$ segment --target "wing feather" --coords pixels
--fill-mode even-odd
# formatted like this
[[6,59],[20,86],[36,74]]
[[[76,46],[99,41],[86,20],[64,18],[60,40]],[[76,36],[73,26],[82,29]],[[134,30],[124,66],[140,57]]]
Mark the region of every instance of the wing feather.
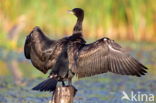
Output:
[[31,45],[31,40],[29,36],[27,36],[25,41],[24,48],[24,54],[27,59],[30,59],[30,55]]
[[74,72],[78,75],[79,78],[86,77],[90,76],[107,72],[111,72],[124,75],[129,75],[140,76],[145,74],[147,68],[139,62],[134,58],[128,54],[129,53],[118,44],[108,38],[103,38],[91,44],[88,44],[84,46],[78,51],[79,53],[77,61],[77,68],[74,68],[73,71]]
[[[57,41],[52,40],[45,36],[45,35],[39,27],[35,27],[32,31],[27,37],[25,41],[24,50],[25,57],[28,59],[31,59],[32,64],[39,70],[44,73],[45,73],[52,67],[55,62],[51,63],[49,64],[51,65],[45,65],[47,64],[53,60],[57,61],[54,59],[56,58],[50,58],[50,56],[54,54],[54,50],[56,47],[56,43]],[[58,56],[56,55],[55,55],[56,57]]]

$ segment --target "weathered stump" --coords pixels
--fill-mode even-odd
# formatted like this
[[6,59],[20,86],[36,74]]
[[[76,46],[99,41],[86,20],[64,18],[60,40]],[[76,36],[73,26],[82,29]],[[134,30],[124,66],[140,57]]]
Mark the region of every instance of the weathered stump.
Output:
[[63,86],[58,86],[53,93],[52,100],[48,103],[73,103],[73,99],[77,91],[77,89],[73,86],[65,86],[61,87]]

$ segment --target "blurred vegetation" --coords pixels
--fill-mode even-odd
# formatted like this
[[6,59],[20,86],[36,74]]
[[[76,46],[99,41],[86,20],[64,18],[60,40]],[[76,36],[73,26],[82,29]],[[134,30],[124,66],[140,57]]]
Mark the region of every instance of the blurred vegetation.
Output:
[[85,11],[84,34],[86,38],[94,40],[101,37],[105,36],[109,37],[113,39],[127,40],[144,41],[142,40],[149,41],[156,41],[156,1],[152,0],[95,0],[0,0],[0,46],[4,47],[8,49],[17,49],[22,52],[23,43],[26,35],[31,31],[34,26],[40,26],[46,34],[51,34],[51,38],[58,38],[66,35],[70,35],[72,33],[72,29],[75,23],[76,19],[75,17],[70,15],[65,12],[68,10],[77,7],[83,8]]

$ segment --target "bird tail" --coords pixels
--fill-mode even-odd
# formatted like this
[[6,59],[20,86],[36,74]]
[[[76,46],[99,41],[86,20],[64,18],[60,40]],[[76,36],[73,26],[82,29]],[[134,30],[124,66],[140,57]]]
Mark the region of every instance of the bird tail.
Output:
[[45,80],[33,88],[32,89],[32,90],[43,91],[53,91],[57,88],[56,87],[58,81],[54,78],[49,78]]

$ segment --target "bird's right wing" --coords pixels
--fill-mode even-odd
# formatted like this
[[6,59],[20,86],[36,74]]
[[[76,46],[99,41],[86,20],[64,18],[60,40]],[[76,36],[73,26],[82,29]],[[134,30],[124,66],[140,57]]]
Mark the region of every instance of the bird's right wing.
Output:
[[103,38],[93,43],[83,46],[78,52],[77,67],[78,68],[73,68],[72,72],[76,73],[79,78],[83,77],[87,77],[90,76],[107,72],[111,72],[124,75],[129,75],[140,76],[145,74],[147,68],[144,66],[134,58],[128,54],[126,50],[112,40],[111,40],[107,38]]

